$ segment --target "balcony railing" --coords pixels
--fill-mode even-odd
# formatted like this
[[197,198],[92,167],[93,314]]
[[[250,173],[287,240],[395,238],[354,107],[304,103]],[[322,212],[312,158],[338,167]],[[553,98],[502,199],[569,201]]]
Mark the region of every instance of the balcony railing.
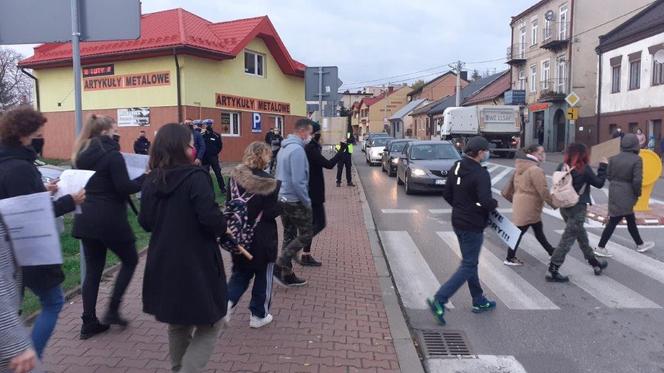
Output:
[[559,23],[561,22],[552,22],[547,26],[546,25],[542,31],[542,40],[541,47],[546,49],[555,50],[560,49],[565,47],[569,44],[570,38],[570,22]]
[[526,45],[520,43],[507,48],[506,59],[507,57],[507,63],[511,65],[520,64],[526,62]]
[[567,86],[567,79],[548,79],[540,82],[540,90],[539,97],[538,101],[543,102],[553,102],[560,101],[564,100],[567,95],[568,91]]

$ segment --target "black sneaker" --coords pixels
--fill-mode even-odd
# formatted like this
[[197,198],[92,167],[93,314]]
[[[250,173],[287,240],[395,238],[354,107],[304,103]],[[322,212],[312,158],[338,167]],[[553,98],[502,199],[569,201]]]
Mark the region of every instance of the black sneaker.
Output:
[[94,336],[105,332],[109,330],[110,325],[100,323],[98,319],[95,318],[94,320],[88,322],[84,322],[80,332],[80,340],[86,340]]
[[355,187],[356,185],[352,182],[346,184],[348,185],[346,186],[351,187]]
[[126,327],[129,325],[129,321],[121,317],[119,311],[112,311],[110,309],[102,319],[102,323],[106,325],[117,325],[122,327]]
[[303,266],[318,267],[319,267],[323,264],[322,263],[316,260],[313,256],[305,254],[303,254],[299,259],[298,263]]
[[341,187],[341,183],[339,182],[337,182],[336,185],[336,187]]
[[564,276],[559,273],[559,266],[550,263],[548,271],[545,277],[546,281],[551,282],[557,282],[562,283],[569,282],[569,278],[568,276]]
[[299,278],[293,273],[285,276],[280,268],[275,268],[274,273],[274,280],[280,285],[284,287],[297,287],[306,285],[307,281]]
[[592,264],[594,273],[596,276],[600,276],[602,274],[603,270],[607,268],[608,264],[609,263],[605,260],[596,260],[596,262]]

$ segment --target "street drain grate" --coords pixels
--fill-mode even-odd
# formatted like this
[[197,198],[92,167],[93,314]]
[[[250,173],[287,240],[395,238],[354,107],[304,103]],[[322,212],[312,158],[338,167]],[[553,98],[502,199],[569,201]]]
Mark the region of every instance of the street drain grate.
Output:
[[423,352],[426,358],[465,357],[474,357],[466,337],[464,333],[460,331],[447,330],[443,331],[439,330],[421,330],[418,332],[420,339],[420,344],[423,348]]

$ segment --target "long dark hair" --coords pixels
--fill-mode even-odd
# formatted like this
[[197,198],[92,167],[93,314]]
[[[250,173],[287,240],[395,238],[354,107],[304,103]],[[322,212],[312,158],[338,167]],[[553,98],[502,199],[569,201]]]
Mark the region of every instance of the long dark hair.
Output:
[[575,169],[581,173],[585,167],[589,162],[589,156],[586,144],[578,143],[573,143],[568,145],[564,155],[564,163],[573,169]]
[[191,164],[191,161],[186,153],[192,137],[191,131],[187,127],[174,123],[169,123],[159,129],[150,150],[150,154],[149,167],[151,171],[158,172],[168,169]]

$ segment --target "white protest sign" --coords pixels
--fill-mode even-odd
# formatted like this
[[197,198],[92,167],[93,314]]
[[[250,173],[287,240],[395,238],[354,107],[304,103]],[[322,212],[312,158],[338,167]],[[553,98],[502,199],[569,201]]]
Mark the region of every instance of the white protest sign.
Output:
[[58,189],[54,196],[55,200],[65,195],[78,193],[80,190],[84,189],[90,178],[94,175],[95,171],[85,170],[78,170],[70,169],[62,172],[57,183]]
[[503,215],[496,210],[489,213],[489,228],[495,231],[499,238],[507,244],[510,248],[514,249],[518,244],[521,237],[521,230]]
[[54,180],[59,178],[63,171],[62,169],[53,167],[51,166],[40,166],[42,167],[38,167],[38,169],[43,179]]
[[129,176],[129,179],[133,180],[139,177],[145,173],[147,169],[148,165],[149,157],[148,155],[135,154],[127,153],[121,153],[124,158]]
[[0,200],[0,211],[7,226],[17,262],[21,266],[27,266],[57,264],[63,263],[59,235],[57,231],[51,196],[49,192],[43,192]]

